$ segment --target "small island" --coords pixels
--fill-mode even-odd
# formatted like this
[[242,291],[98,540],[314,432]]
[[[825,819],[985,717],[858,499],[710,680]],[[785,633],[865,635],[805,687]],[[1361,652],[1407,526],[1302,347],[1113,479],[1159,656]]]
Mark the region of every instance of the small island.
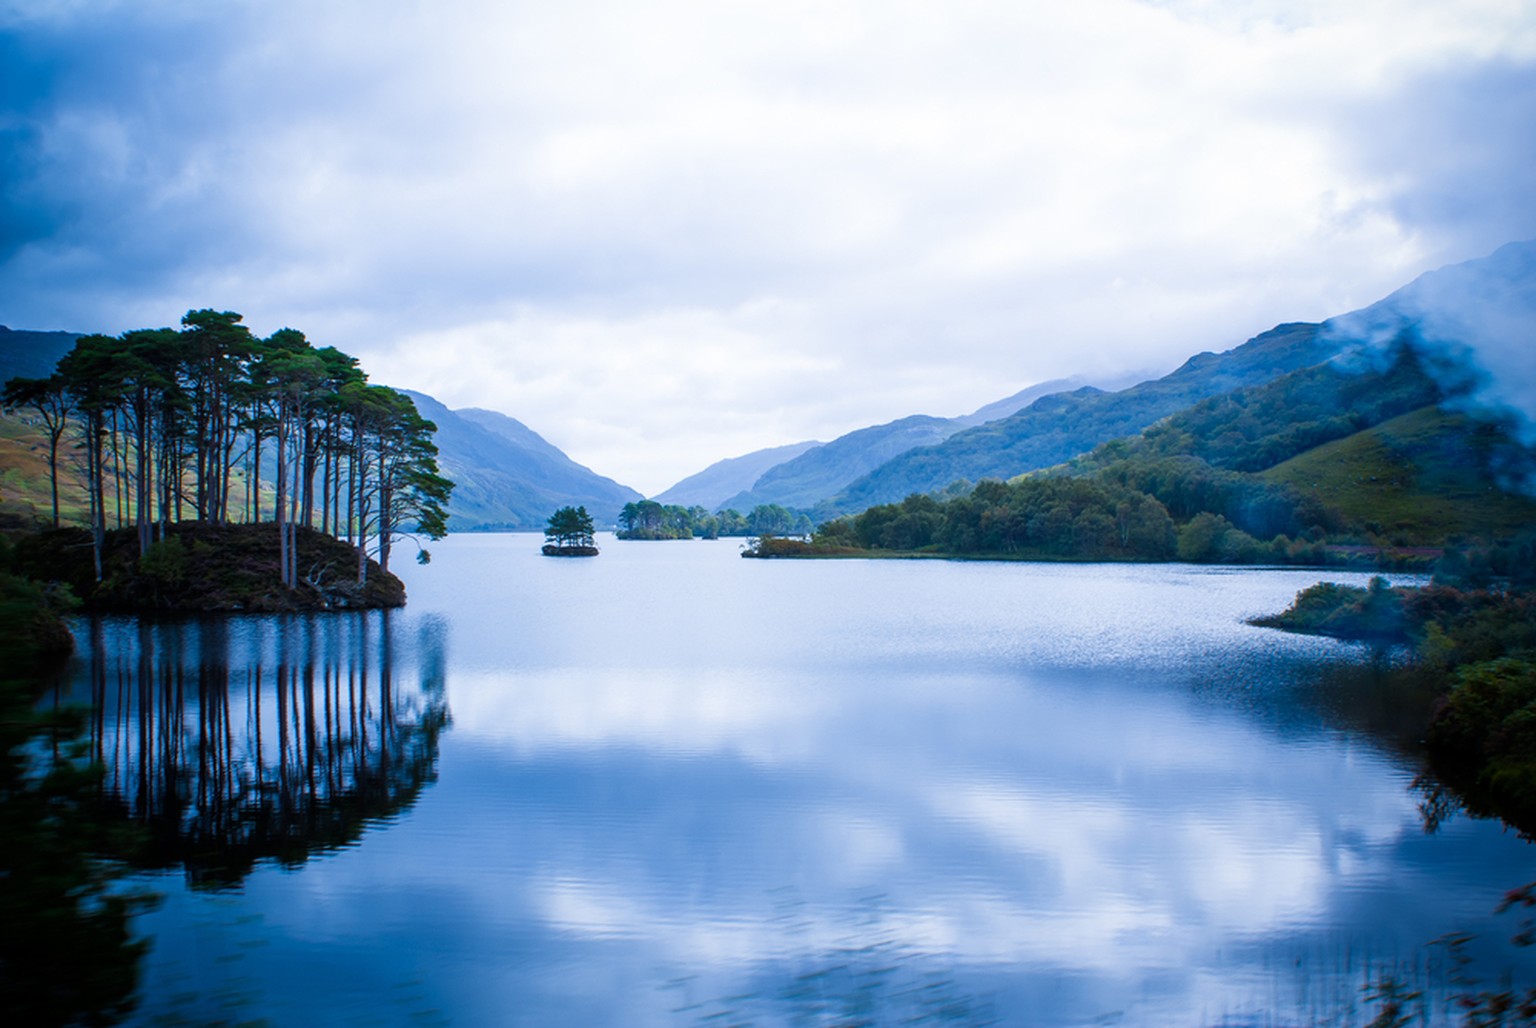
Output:
[[80,336],[47,378],[13,377],[4,384],[0,407],[19,416],[42,460],[34,459],[12,477],[22,496],[46,497],[46,508],[7,506],[0,569],[70,594],[85,610],[162,615],[219,612],[280,612],[397,607],[406,602],[403,584],[388,569],[397,541],[444,537],[453,483],[439,474],[433,424],[398,390],[369,383],[357,360],[333,347],[317,347],[291,327],[257,338],[234,311],[189,310],[179,327]]
[[598,555],[599,549],[595,544],[593,519],[584,506],[573,507],[567,506],[559,509],[549,518],[545,533],[546,542],[542,548],[543,555],[557,557],[590,557]]

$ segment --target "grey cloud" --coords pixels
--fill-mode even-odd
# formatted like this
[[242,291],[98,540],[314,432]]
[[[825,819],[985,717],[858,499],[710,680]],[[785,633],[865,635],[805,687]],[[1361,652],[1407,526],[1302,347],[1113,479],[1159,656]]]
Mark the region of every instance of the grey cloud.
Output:
[[[1530,66],[1448,54],[1435,70],[1362,102],[1352,80],[1318,77],[1306,105],[1284,90],[1284,49],[1247,50],[1261,67],[1242,82],[1263,110],[1195,89],[1164,66],[1212,57],[1211,39],[1138,16],[1161,47],[1149,62],[1142,36],[1090,15],[1125,13],[1115,2],[1057,15],[969,3],[919,25],[879,7],[849,8],[808,36],[787,12],[611,7],[234,3],[32,4],[32,16],[0,19],[0,320],[18,327],[113,331],[172,321],[191,305],[241,310],[259,332],[291,323],[398,376],[432,371],[440,399],[522,411],[532,355],[573,336],[561,327],[585,324],[582,360],[611,363],[641,335],[661,353],[618,390],[582,378],[551,384],[542,408],[658,455],[675,448],[676,478],[715,459],[629,399],[720,375],[720,352],[736,349],[755,391],[718,408],[719,382],[689,397],[698,423],[739,416],[784,433],[752,445],[829,435],[914,412],[958,414],[1043,378],[1140,368],[1166,370],[1195,350],[1225,348],[1281,320],[1321,318],[1378,297],[1419,268],[1486,253],[1509,238],[1534,236],[1536,81]],[[424,369],[418,350],[478,334],[479,369]],[[1253,158],[1288,118],[1304,151],[1330,128],[1329,153],[1288,168],[1284,151]],[[1319,229],[1307,209],[1340,164],[1340,195],[1371,194]],[[678,340],[663,338],[672,322],[705,326]],[[486,396],[488,378],[525,393]],[[774,377],[774,362],[820,371]],[[1174,128],[1149,134],[1145,122],[1164,117]],[[1339,109],[1315,109],[1337,90]]]
[[1469,256],[1488,252],[1508,241],[1536,236],[1536,62],[1497,60],[1482,64],[1439,68],[1409,80],[1405,85],[1362,106],[1341,111],[1338,132],[1343,154],[1385,190],[1384,204],[1395,218],[1418,233],[1445,255]]

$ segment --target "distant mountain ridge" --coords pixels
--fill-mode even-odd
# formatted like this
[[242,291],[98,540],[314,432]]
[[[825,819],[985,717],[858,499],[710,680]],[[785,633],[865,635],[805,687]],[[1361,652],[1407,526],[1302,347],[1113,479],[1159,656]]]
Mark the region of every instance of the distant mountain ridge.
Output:
[[[746,511],[762,503],[807,508],[903,452],[938,442],[959,431],[1011,415],[1044,396],[1086,388],[1119,388],[1136,380],[1125,374],[1091,384],[1085,375],[1040,382],[971,412],[951,419],[916,415],[846,433],[829,443],[800,443],[721,460],[654,497],[658,502],[687,505],[698,504],[717,511],[728,507]],[[811,454],[824,447],[826,452]]]
[[920,415],[913,415],[892,422],[851,432],[769,469],[747,490],[726,500],[721,506],[747,511],[758,505],[775,504],[791,508],[809,508],[850,482],[901,453],[944,440],[964,427],[954,420]]
[[960,430],[1007,416],[1043,396],[1087,385],[1083,376],[1037,383],[1008,397],[987,404],[970,414],[950,419],[916,415],[846,433],[831,442],[790,454],[762,469],[758,477],[739,486],[739,491],[716,504],[715,509],[729,507],[744,511],[760,504],[776,504],[789,507],[808,507],[903,452],[942,441]]
[[712,510],[720,509],[730,497],[749,490],[764,472],[823,444],[818,441],[807,441],[755,451],[738,457],[720,460],[701,471],[685,478],[650,499],[663,504],[689,507],[697,505]]
[[536,432],[505,414],[474,408],[453,411],[429,395],[410,390],[400,390],[412,398],[421,414],[437,425],[438,461],[443,474],[457,483],[449,504],[450,530],[542,530],[552,512],[563,506],[585,506],[598,524],[614,524],[624,504],[644,499],[640,493],[578,464]]
[[[1484,337],[1487,352],[1514,362],[1530,360],[1530,328],[1536,321],[1536,242],[1510,243],[1489,256],[1429,272],[1376,304],[1320,323],[1284,323],[1227,352],[1197,354],[1169,375],[1112,393],[1071,393],[1045,397],[1008,418],[957,433],[937,444],[904,452],[816,506],[816,517],[823,518],[942,489],[960,479],[1005,478],[1060,463],[1110,440],[1134,434],[1158,420],[1206,398],[1244,387],[1264,384],[1290,372],[1347,354],[1367,355],[1396,333],[1413,330],[1421,341],[1441,344],[1449,368],[1477,341],[1467,334]],[[1495,399],[1516,375],[1485,383]],[[1529,388],[1530,375],[1518,385]]]
[[1245,386],[1259,384],[1335,356],[1340,347],[1323,338],[1316,323],[1283,324],[1223,354],[1206,352],[1195,355],[1171,374],[1111,394],[1091,388],[1046,396],[1008,418],[958,432],[943,441],[900,454],[818,505],[817,515],[827,517],[897,500],[910,494],[941,490],[957,480],[977,481],[983,478],[1008,478],[1023,472],[1058,464],[1109,440],[1129,435],[1204,398]]
[[71,332],[16,330],[0,325],[0,385],[14,377],[45,378],[55,372],[58,361],[72,349],[80,334]]
[[1085,375],[1074,375],[1067,378],[1049,380],[1026,388],[1008,397],[985,405],[972,413],[952,419],[964,427],[972,427],[1011,416],[1042,397],[1062,393],[1072,392],[1087,387],[1103,391],[1117,390],[1131,385],[1140,380],[1140,375],[1125,375],[1104,379],[1091,380]]

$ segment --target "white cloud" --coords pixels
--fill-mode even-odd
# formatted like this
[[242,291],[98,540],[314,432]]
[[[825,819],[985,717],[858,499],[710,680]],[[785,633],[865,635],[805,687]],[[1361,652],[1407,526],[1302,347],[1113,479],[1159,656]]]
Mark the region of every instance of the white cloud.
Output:
[[600,471],[652,492],[724,455],[803,438],[822,437],[915,412],[958,414],[1041,379],[1082,371],[1167,370],[1195,350],[1228,347],[1280,320],[1319,319],[1373,300],[1429,266],[1480,255],[1512,236],[1536,235],[1527,146],[1507,142],[1524,116],[1498,101],[1532,81],[1536,12],[1521,2],[1230,3],[1097,1],[1079,4],[572,4],[555,7],[471,3],[417,7],[252,5],[213,15],[178,3],[44,14],[48,30],[13,14],[11,50],[42,54],[5,122],[35,133],[13,207],[41,223],[0,268],[0,315],[12,326],[116,330],[172,321],[191,305],[238,308],[262,331],[290,323],[359,355],[378,379],[516,415]]

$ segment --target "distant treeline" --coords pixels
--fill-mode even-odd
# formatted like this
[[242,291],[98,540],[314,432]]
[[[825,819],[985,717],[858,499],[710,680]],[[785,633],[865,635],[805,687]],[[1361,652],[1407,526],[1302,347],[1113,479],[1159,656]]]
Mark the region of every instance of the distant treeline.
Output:
[[812,529],[811,519],[805,513],[792,511],[776,504],[757,505],[746,516],[731,508],[712,513],[702,506],[664,505],[652,500],[626,503],[619,515],[617,538],[629,540],[656,540],[727,537],[808,535]]
[[1122,465],[1094,477],[1032,476],[1010,482],[984,481],[971,490],[948,498],[917,495],[821,525],[813,535],[812,547],[931,552],[953,555],[1082,560],[1123,560],[1243,563],[1324,563],[1328,512],[1290,489],[1225,475],[1201,462],[1174,460],[1131,469]]
[[433,424],[420,416],[409,396],[369,382],[354,358],[333,347],[316,348],[297,330],[284,328],[263,339],[253,335],[237,313],[194,309],[182,319],[180,330],[165,328],[82,336],[48,378],[14,378],[4,386],[4,406],[37,419],[47,436],[53,526],[60,527],[60,489],[82,491],[99,582],[107,528],[135,527],[141,560],[171,524],[191,520],[213,525],[270,521],[275,525],[282,585],[292,589],[300,582],[298,527],[313,527],[355,546],[359,581],[366,575],[370,549],[387,572],[392,540],[408,528],[438,539],[447,531],[445,506],[453,484],[438,474]]

